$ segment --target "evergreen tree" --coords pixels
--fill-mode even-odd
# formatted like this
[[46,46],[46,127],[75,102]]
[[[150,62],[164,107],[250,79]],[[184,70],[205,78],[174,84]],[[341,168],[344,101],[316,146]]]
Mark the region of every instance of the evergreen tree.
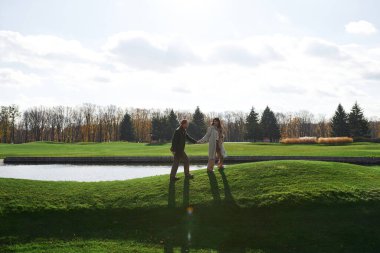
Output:
[[171,140],[171,138],[175,130],[179,125],[178,119],[176,114],[175,114],[173,110],[172,109],[169,113],[167,121],[167,125],[166,138],[167,140]]
[[194,112],[192,121],[190,123],[188,131],[191,136],[196,139],[201,139],[206,132],[207,128],[205,121],[205,117],[203,113],[200,110],[199,105]]
[[246,132],[245,137],[247,140],[254,141],[254,142],[260,140],[261,138],[261,131],[259,121],[259,117],[258,113],[256,113],[253,107],[252,107],[250,112],[246,119],[245,126],[246,124]]
[[349,136],[349,132],[348,117],[342,105],[340,104],[339,104],[333,117],[331,121],[332,136],[336,137],[340,137]]
[[369,124],[367,120],[365,118],[362,110],[356,101],[354,105],[352,108],[350,113],[348,117],[349,128],[349,132],[351,137],[368,137],[369,135]]
[[126,112],[121,122],[119,127],[120,135],[120,140],[127,141],[135,141],[134,127],[133,126],[131,116],[127,113]]
[[271,142],[277,141],[281,138],[279,126],[277,122],[277,120],[273,112],[267,105],[262,115],[260,123],[260,127],[262,131],[262,134],[263,138],[269,138]]
[[158,141],[161,142],[165,141],[167,138],[167,117],[163,117],[157,114],[152,117],[152,137],[153,139]]

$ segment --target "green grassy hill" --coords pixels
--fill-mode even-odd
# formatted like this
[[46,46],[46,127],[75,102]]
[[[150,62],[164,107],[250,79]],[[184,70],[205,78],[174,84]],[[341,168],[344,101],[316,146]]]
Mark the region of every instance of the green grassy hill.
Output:
[[230,166],[223,172],[210,175],[203,170],[195,171],[195,180],[188,181],[183,179],[175,184],[169,184],[168,176],[163,176],[123,181],[89,183],[67,182],[50,182],[8,179],[0,179],[0,246],[0,250],[12,252],[77,252],[170,252],[191,248],[190,252],[376,252],[380,245],[380,167],[369,167],[337,163],[297,161],[276,161],[272,162],[250,163]]
[[[0,159],[9,156],[103,156],[168,156],[172,154],[169,152],[170,144],[153,145],[141,143],[128,143],[124,142],[102,143],[79,143],[71,144],[47,142],[34,142],[23,144],[0,144]],[[288,156],[329,156],[380,157],[380,143],[356,143],[344,145],[325,145],[321,144],[305,145],[288,145],[276,143],[226,143],[225,146],[229,156],[273,156],[277,155]],[[207,156],[207,143],[200,145],[187,145],[186,149],[189,155],[198,156]]]

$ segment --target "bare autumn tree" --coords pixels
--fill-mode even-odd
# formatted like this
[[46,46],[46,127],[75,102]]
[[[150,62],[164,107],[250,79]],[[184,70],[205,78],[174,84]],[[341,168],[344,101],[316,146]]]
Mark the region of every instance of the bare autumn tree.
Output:
[[325,115],[319,115],[319,119],[317,120],[316,127],[316,131],[314,135],[312,136],[321,137],[330,137],[331,129],[331,125],[329,121],[329,120],[326,119]]
[[15,128],[16,120],[20,115],[19,108],[18,106],[13,104],[14,105],[9,106],[8,109],[10,124],[10,129],[11,133],[10,135],[11,143],[14,143],[15,139]]
[[7,143],[8,136],[9,120],[9,107],[5,106],[1,106],[0,109],[0,115],[1,133],[1,142],[3,143]]
[[375,117],[370,119],[369,124],[371,138],[378,139],[376,138],[380,138],[380,119]]
[[131,115],[132,113],[132,119],[135,131],[135,135],[138,142],[148,142],[150,141],[151,127],[152,127],[151,122],[151,117],[152,115],[151,110],[143,109],[133,109]]
[[30,124],[30,120],[29,111],[25,111],[23,114],[22,120],[23,136],[22,142],[26,142],[25,143],[29,141],[29,136]]
[[42,141],[46,125],[46,110],[45,108],[41,106],[42,107],[34,107],[30,109],[29,108],[28,115],[31,132],[31,139],[34,141]]

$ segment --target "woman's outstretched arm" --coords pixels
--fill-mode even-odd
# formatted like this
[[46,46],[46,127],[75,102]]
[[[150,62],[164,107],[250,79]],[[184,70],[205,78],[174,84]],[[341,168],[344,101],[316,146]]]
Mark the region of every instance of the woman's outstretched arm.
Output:
[[207,131],[204,137],[197,142],[199,143],[205,143],[209,141],[211,134],[211,127],[208,127]]

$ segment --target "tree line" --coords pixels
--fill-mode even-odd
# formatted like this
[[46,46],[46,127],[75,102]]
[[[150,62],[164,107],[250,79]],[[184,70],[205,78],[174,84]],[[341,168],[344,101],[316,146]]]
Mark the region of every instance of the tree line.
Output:
[[48,107],[42,106],[29,108],[21,112],[17,105],[0,106],[0,143],[23,143],[35,141],[76,142],[100,142],[121,141],[144,142],[165,142],[170,141],[173,132],[178,126],[179,120],[185,118],[190,120],[190,125],[188,131],[194,138],[199,139],[204,135],[213,117],[220,117],[224,125],[225,140],[234,142],[247,141],[261,141],[276,142],[283,138],[294,138],[308,136],[324,137],[339,136],[349,136],[359,139],[380,138],[380,121],[376,119],[368,120],[360,106],[356,102],[350,112],[346,113],[343,106],[339,104],[333,117],[329,119],[324,116],[317,116],[307,111],[302,111],[294,113],[275,113],[267,106],[261,113],[252,107],[249,113],[235,111],[203,113],[198,106],[194,112],[182,111],[132,108],[124,109],[113,105],[101,106],[87,103],[77,107],[61,106]]

